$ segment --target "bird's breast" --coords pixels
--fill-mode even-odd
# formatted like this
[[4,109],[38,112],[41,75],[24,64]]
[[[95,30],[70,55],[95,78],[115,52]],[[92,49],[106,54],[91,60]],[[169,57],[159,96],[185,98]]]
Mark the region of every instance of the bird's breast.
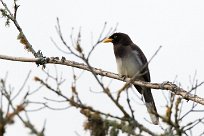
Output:
[[138,72],[140,71],[142,67],[142,63],[138,56],[136,55],[138,54],[131,54],[121,57],[116,57],[116,60],[118,72],[119,74],[124,75],[130,77],[134,76],[136,73],[140,74]]

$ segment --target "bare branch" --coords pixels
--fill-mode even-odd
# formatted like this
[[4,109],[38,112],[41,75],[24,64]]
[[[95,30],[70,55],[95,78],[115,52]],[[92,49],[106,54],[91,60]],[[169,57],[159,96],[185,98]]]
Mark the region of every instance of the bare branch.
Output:
[[[183,99],[190,100],[200,104],[204,105],[204,98],[202,98],[196,95],[189,93],[185,90],[170,82],[162,83],[151,83],[137,80],[133,82],[133,84],[138,85],[144,87],[155,89],[168,90],[177,95],[182,96]],[[117,74],[102,70],[97,68],[91,67],[91,70],[90,67],[82,63],[74,62],[76,61],[72,61],[66,60],[63,56],[61,60],[57,57],[50,57],[46,58],[47,62],[47,64],[56,64],[69,66],[81,69],[88,71],[94,71],[95,74],[115,79],[126,82],[128,82],[132,79],[128,78],[124,78],[120,76]],[[36,58],[15,57],[3,55],[0,55],[0,59],[11,60],[11,61],[30,62],[36,62],[40,59]]]
[[13,22],[19,32],[18,38],[22,44],[24,44],[26,49],[32,53],[36,58],[40,56],[37,55],[37,52],[35,51],[25,35],[21,27],[16,19],[17,10],[19,6],[19,5],[16,4],[16,0],[14,3],[14,14],[12,14],[12,13],[7,6],[6,3],[3,2],[3,0],[1,0],[1,2],[3,6],[4,7],[6,12],[7,12],[9,13],[4,15]]

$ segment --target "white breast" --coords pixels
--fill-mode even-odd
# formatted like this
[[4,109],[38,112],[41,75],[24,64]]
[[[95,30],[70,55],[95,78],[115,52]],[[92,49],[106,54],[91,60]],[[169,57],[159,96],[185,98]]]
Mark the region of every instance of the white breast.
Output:
[[143,65],[142,66],[142,62],[139,58],[138,55],[139,54],[135,51],[132,52],[122,58],[118,57],[116,59],[118,72],[119,74],[131,77],[135,75],[142,67]]

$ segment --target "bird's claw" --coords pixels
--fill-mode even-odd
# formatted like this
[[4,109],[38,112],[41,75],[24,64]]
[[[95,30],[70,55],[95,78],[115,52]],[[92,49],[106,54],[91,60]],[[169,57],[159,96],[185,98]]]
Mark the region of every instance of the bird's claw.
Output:
[[164,88],[164,85],[170,83],[169,81],[164,81],[161,85],[160,83],[160,87],[163,91]]
[[128,77],[125,75],[119,75],[120,79],[121,77],[123,81]]

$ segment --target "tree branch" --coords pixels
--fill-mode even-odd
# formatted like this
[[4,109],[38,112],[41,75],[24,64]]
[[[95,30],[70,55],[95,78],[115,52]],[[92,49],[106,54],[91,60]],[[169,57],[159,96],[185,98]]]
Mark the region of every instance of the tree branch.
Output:
[[[184,99],[193,101],[202,105],[204,105],[204,98],[202,98],[196,95],[192,94],[185,90],[170,82],[160,83],[152,83],[136,80],[138,81],[134,81],[133,84],[138,85],[143,87],[147,87],[153,89],[169,90],[170,91],[175,94],[180,96]],[[92,67],[91,66],[91,70],[87,65],[73,61],[67,60],[63,57],[60,60],[59,57],[47,57],[46,59],[46,63],[49,64],[56,64],[69,66],[85,70],[91,72],[89,71],[93,71],[95,74],[111,78],[126,82],[129,82],[130,78],[126,78],[122,77],[117,74],[100,69]],[[17,57],[2,55],[0,55],[0,59],[15,61],[24,62],[37,62],[41,59],[37,58],[31,58]]]

